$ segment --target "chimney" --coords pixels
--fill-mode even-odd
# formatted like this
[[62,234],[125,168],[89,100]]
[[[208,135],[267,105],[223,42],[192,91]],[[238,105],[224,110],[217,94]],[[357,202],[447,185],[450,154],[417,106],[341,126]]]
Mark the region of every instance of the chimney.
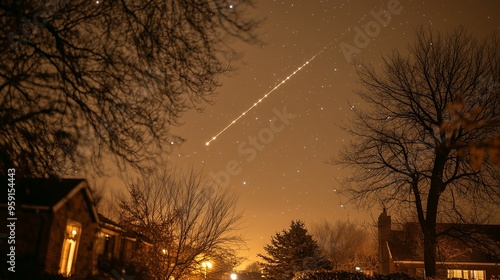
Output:
[[383,210],[378,219],[378,227],[379,231],[383,231],[385,233],[390,233],[391,229],[391,216],[387,215],[387,212],[385,207],[384,206]]
[[391,216],[387,215],[386,209],[384,206],[383,210],[378,219],[378,249],[379,253],[380,273],[385,274],[390,273],[390,261],[391,263],[390,255],[388,247],[388,243],[392,240],[391,221]]

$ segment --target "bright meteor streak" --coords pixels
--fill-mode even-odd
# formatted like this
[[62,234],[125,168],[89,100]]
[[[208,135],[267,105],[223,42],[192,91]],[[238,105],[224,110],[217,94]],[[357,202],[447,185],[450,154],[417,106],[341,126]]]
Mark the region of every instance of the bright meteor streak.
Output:
[[237,122],[251,110],[259,104],[272,93],[276,90],[293,76],[320,54],[322,52],[320,52],[313,56],[302,65],[299,67],[291,74],[284,79],[272,89],[262,97],[245,111],[214,136],[207,142],[206,141],[206,146],[210,145],[211,142],[216,140],[218,136],[219,136]]

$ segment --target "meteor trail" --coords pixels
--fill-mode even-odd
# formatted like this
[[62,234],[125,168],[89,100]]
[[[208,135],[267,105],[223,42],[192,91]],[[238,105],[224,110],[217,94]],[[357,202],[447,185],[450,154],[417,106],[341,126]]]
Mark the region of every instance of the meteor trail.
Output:
[[228,129],[237,122],[251,110],[259,104],[273,92],[277,89],[287,81],[315,58],[323,51],[320,51],[309,59],[304,64],[299,67],[292,73],[284,79],[272,89],[246,110],[235,119],[231,122],[208,141],[204,145],[209,146],[211,142],[216,140],[219,135],[220,135]]

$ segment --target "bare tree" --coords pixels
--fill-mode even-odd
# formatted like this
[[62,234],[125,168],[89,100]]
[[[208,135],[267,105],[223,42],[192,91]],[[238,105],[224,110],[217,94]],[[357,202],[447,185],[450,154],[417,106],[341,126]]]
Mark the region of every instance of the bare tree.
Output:
[[[145,265],[155,279],[180,279],[184,276],[191,274],[199,274],[203,271],[202,263],[208,261],[216,262],[220,260],[231,261],[224,266],[229,270],[239,263],[235,251],[242,244],[239,236],[234,233],[242,216],[235,212],[236,198],[229,190],[206,180],[201,173],[191,170],[187,173],[165,171],[149,176],[145,176],[128,185],[129,197],[120,199],[120,223],[127,229],[141,234],[151,240],[152,246],[148,248],[145,253],[136,256],[136,261]],[[219,261],[219,267],[213,271],[221,272],[223,262]]]
[[[466,218],[479,213],[477,205],[484,209],[498,206],[500,194],[500,175],[494,161],[486,161],[482,164],[471,165],[469,158],[478,155],[474,150],[463,148],[493,143],[491,139],[500,139],[500,87],[491,84],[500,76],[499,44],[495,36],[479,41],[461,27],[448,34],[444,35],[422,29],[416,32],[416,41],[408,49],[408,56],[396,51],[384,59],[380,73],[368,66],[358,66],[361,82],[366,90],[358,93],[369,106],[368,110],[355,109],[355,116],[346,130],[355,138],[332,162],[354,168],[354,174],[346,179],[344,193],[357,202],[359,206],[370,206],[377,202],[389,207],[411,208],[416,213],[424,238],[425,272],[427,276],[436,276],[436,246],[437,238],[436,225],[438,217],[455,222],[466,222]],[[460,114],[467,116],[468,124],[463,121],[454,121],[457,114],[453,104],[460,104]]]
[[253,262],[246,266],[247,267],[243,270],[246,272],[251,273],[260,273],[262,269],[258,262]]
[[108,0],[94,1],[45,1],[41,0],[25,1],[7,0],[0,3],[1,30],[0,38],[0,169],[17,168],[19,173],[42,176],[70,174],[87,162],[93,162],[94,167],[99,171],[103,154],[113,155],[121,163],[145,170],[155,165],[159,154],[184,140],[170,133],[170,127],[180,125],[180,118],[185,111],[192,108],[201,110],[204,103],[210,102],[219,83],[217,77],[231,69],[229,62],[234,52],[228,45],[228,39],[235,38],[255,43],[253,32],[256,23],[245,16],[251,0],[244,0],[232,5],[224,1],[196,1],[192,0],[152,1]]
[[376,239],[374,232],[370,232],[369,229],[363,227],[355,223],[348,221],[338,221],[335,223],[324,221],[314,225],[312,229],[312,233],[325,255],[332,264],[334,270],[339,270],[352,271],[357,265],[364,270],[373,270],[377,264],[377,248]]

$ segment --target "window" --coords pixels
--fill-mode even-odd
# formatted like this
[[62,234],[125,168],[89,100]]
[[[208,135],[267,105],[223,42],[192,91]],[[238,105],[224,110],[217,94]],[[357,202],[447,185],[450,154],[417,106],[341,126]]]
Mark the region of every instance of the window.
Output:
[[105,237],[104,250],[104,254],[106,259],[109,260],[113,259],[114,255],[114,250],[115,236],[106,234]]
[[454,278],[472,280],[486,280],[485,277],[485,271],[483,270],[472,270],[452,269],[448,269],[448,278],[452,279]]
[[74,266],[76,259],[79,240],[81,233],[81,226],[79,223],[69,220],[68,220],[65,232],[59,268],[59,273],[65,276],[70,276],[74,270]]

